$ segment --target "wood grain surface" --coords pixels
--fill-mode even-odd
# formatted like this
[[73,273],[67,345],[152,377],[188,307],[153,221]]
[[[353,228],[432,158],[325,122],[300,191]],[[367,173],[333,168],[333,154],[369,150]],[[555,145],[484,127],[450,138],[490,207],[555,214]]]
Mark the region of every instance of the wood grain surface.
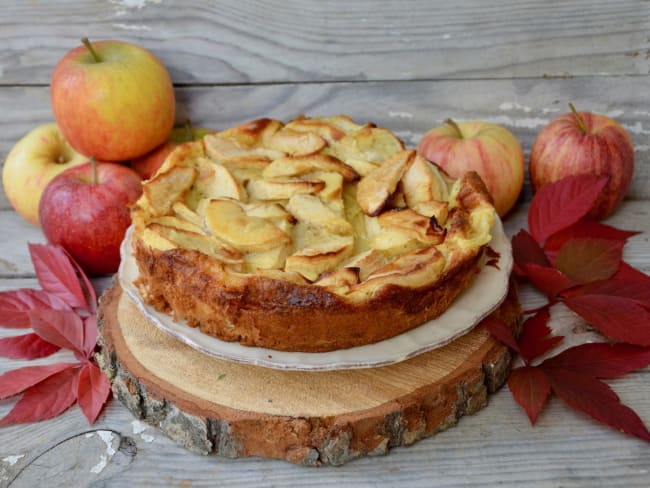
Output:
[[465,0],[458,2],[415,0],[304,1],[300,0],[233,0],[212,2],[196,0],[129,0],[93,1],[51,0],[44,2],[4,1],[0,14],[4,47],[0,54],[1,84],[48,84],[53,63],[84,36],[96,39],[119,38],[136,42],[154,51],[169,68],[176,83],[226,84],[282,82],[347,81],[482,78],[556,77],[594,75],[646,75],[650,69],[649,53],[650,4],[643,0],[576,0],[544,2],[537,0]]
[[[52,69],[60,57],[87,34],[91,39],[114,38],[135,42],[154,51],[167,66],[176,85],[179,123],[189,116],[196,124],[219,128],[260,116],[291,117],[301,112],[311,115],[345,113],[392,128],[410,145],[446,117],[492,120],[513,130],[527,154],[538,131],[572,101],[581,109],[607,114],[622,122],[632,135],[638,162],[628,201],[607,221],[619,227],[642,230],[625,248],[625,260],[650,274],[650,3],[646,0],[570,0],[541,2],[536,0],[462,0],[452,3],[439,0],[328,0],[209,1],[205,0],[68,0],[30,1],[0,0],[0,161],[20,137],[35,126],[52,120],[47,87]],[[388,457],[361,459],[339,468],[310,469],[265,459],[226,460],[191,454],[156,430],[139,422],[118,402],[112,400],[95,425],[90,426],[76,406],[52,421],[0,428],[0,487],[85,486],[264,487],[268,486],[439,487],[503,486],[508,487],[650,487],[650,447],[642,442],[598,425],[553,400],[533,428],[504,388],[491,397],[489,406],[452,429],[407,448],[395,448]],[[0,289],[37,286],[25,243],[44,241],[42,234],[11,211],[3,191],[0,195]],[[650,425],[650,368],[610,382],[622,399]],[[518,207],[505,223],[510,235],[525,225],[526,202],[532,195],[527,184]],[[73,359],[69,353],[31,362],[0,359],[0,373],[21,366]],[[582,322],[560,304],[553,308],[552,320],[569,328]],[[541,305],[544,298],[525,285],[520,292],[524,309]],[[0,401],[0,417],[8,412],[14,401]],[[0,328],[0,338],[21,332]],[[109,279],[95,281],[99,288],[107,287]]]

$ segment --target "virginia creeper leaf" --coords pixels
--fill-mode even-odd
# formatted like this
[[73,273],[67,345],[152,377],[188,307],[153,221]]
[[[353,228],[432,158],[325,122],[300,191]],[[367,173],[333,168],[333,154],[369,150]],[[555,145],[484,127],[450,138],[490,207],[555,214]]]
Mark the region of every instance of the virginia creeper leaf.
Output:
[[35,309],[56,309],[60,310],[71,309],[68,305],[58,297],[41,290],[27,289],[19,289],[17,290],[0,292],[0,327],[17,328],[26,328],[31,327],[27,311]]
[[644,346],[650,346],[650,311],[639,304],[634,300],[629,298],[606,295],[594,295],[579,295],[566,297],[563,301],[568,307],[579,315],[595,328],[608,337],[620,342]]
[[97,298],[96,293],[93,286],[91,282],[81,267],[68,252],[64,250],[70,262],[74,267],[78,275],[81,279],[84,285],[85,291],[85,296],[88,307],[87,309],[91,314],[96,312],[97,308]]
[[77,400],[82,411],[91,424],[95,422],[108,398],[110,391],[110,382],[97,366],[92,363],[86,363],[82,368],[80,372],[77,387]]
[[553,183],[546,184],[537,191],[531,202],[528,213],[528,221],[530,232],[537,242],[541,243],[555,233],[568,227],[582,219],[591,209],[610,178],[606,176],[580,175],[573,175]]
[[551,386],[549,381],[545,373],[537,367],[531,366],[525,366],[513,370],[508,380],[508,386],[516,402],[524,409],[530,420],[531,424],[535,424],[539,414],[544,406],[550,394]]
[[563,368],[545,368],[543,363],[541,367],[549,378],[553,392],[573,409],[583,412],[596,420],[628,434],[635,436],[650,442],[650,433],[636,413],[628,407],[622,404],[614,391],[607,385],[599,380],[589,376]]
[[650,283],[643,283],[639,281],[629,281],[624,279],[614,278],[602,281],[598,281],[574,288],[562,294],[567,296],[588,295],[605,295],[623,297],[631,299],[637,303],[646,307],[650,308]]
[[42,310],[35,310],[29,312],[33,329],[42,338],[51,343],[76,352],[83,355],[84,349],[84,329],[82,320],[74,311]]
[[30,366],[8,371],[0,376],[0,400],[11,397],[22,392],[27,389],[39,383],[54,374],[66,369],[74,367],[75,363],[59,363],[55,364],[38,366]]
[[524,322],[518,343],[519,345],[519,352],[526,362],[529,363],[534,359],[544,354],[563,340],[563,336],[551,336],[552,330],[547,326],[550,315],[548,308],[544,308],[528,319]]
[[556,253],[569,239],[580,238],[598,238],[618,241],[624,244],[630,237],[640,233],[637,231],[622,230],[587,218],[584,218],[573,225],[554,234],[547,239],[544,244],[544,252],[554,261]]
[[21,398],[4,418],[0,419],[0,425],[23,423],[45,420],[59,415],[73,404],[76,398],[76,392],[74,387],[77,383],[78,367],[69,367],[54,374],[26,390]]
[[524,271],[531,282],[540,290],[550,297],[554,297],[561,292],[570,288],[576,285],[570,278],[557,269],[544,267],[531,263],[524,265]]
[[575,238],[567,240],[557,253],[555,264],[556,268],[561,271],[576,283],[586,283],[598,280],[604,280],[609,278],[617,272],[621,261],[624,242],[597,238],[584,237],[586,238]]
[[29,248],[33,265],[39,282],[43,290],[60,298],[72,307],[90,309],[74,268],[64,250],[58,246],[35,244],[30,243]]
[[81,351],[87,359],[90,357],[94,351],[97,341],[98,336],[97,321],[97,316],[94,314],[83,319],[83,347]]
[[60,347],[52,344],[44,340],[35,333],[26,334],[10,337],[0,339],[0,356],[12,359],[34,359],[48,356],[58,351]]
[[528,232],[522,229],[512,238],[512,249],[514,261],[519,271],[519,274],[524,274],[524,268],[527,263],[535,264],[544,267],[550,267],[551,265],[544,252],[539,245]]
[[480,324],[489,331],[491,335],[514,351],[519,351],[517,341],[513,333],[512,328],[503,321],[493,316],[487,316]]
[[620,279],[632,282],[637,282],[644,283],[650,287],[650,276],[638,270],[630,265],[624,261],[622,261],[618,271],[612,278],[615,279]]
[[544,368],[562,368],[574,372],[597,378],[606,379],[616,378],[645,367],[650,363],[650,348],[623,344],[597,343],[587,343],[566,350],[555,356],[544,361]]

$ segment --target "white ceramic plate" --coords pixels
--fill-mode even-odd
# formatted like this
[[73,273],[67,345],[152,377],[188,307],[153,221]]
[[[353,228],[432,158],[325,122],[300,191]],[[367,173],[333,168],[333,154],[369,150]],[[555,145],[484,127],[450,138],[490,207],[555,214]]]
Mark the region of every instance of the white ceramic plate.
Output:
[[236,342],[226,342],[202,333],[196,328],[189,327],[182,321],[177,323],[169,315],[161,313],[144,303],[133,283],[138,274],[137,266],[131,252],[131,228],[127,233],[121,249],[122,257],[119,273],[120,285],[144,315],[159,328],[199,351],[221,359],[277,369],[294,370],[326,370],[368,368],[396,363],[447,344],[466,333],[501,304],[507,294],[509,277],[513,262],[510,244],[501,223],[498,219],[492,230],[493,238],[489,246],[499,253],[498,268],[486,265],[476,277],[471,287],[461,293],[447,311],[437,318],[397,336],[374,344],[322,353],[285,352],[256,347],[243,346]]

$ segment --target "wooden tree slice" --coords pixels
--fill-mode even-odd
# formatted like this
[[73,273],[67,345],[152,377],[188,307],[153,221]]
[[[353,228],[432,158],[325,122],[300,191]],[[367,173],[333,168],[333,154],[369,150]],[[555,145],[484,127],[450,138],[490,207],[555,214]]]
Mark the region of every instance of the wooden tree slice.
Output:
[[[308,372],[276,370],[216,359],[198,352],[149,323],[117,284],[102,297],[100,305],[100,365],[111,380],[114,395],[139,418],[156,426],[192,451],[229,457],[262,456],[308,465],[330,464],[339,465],[361,456],[386,454],[390,447],[407,445],[454,425],[462,415],[474,413],[486,405],[488,395],[502,385],[509,370],[511,354],[483,329],[476,329],[446,346],[398,364],[370,369]],[[511,292],[497,314],[514,327],[519,319],[519,304],[511,286]]]

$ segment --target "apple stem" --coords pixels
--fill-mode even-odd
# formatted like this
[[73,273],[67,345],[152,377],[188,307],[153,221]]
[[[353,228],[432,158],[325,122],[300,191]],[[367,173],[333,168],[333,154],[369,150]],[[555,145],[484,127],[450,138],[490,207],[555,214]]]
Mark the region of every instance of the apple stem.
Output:
[[98,63],[101,62],[101,59],[93,48],[88,38],[84,36],[81,40],[84,45],[88,50],[93,58],[94,62]]
[[194,135],[192,129],[192,124],[190,119],[188,117],[185,122],[184,126],[185,128],[187,133],[187,137],[189,141],[195,141]]
[[461,130],[457,123],[453,120],[450,118],[444,119],[444,123],[449,125],[457,132],[459,137],[463,139],[463,135]]
[[587,129],[583,121],[572,102],[569,102],[568,104],[574,116],[579,127],[583,133],[587,133]]
[[97,163],[96,159],[92,156],[90,159],[92,166],[92,173],[93,175],[92,184],[97,186],[98,182]]

